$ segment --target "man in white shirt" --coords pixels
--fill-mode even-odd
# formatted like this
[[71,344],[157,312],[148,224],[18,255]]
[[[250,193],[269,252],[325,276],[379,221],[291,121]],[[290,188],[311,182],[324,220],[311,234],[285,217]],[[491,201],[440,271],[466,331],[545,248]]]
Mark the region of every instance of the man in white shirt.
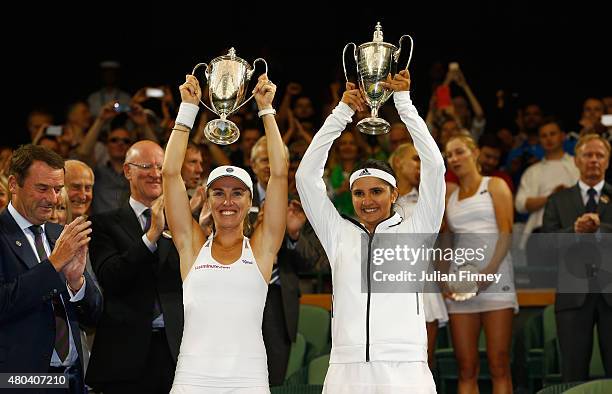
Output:
[[[539,142],[545,152],[544,159],[530,166],[522,176],[515,200],[515,207],[517,212],[530,214],[524,229],[520,246],[525,247],[531,233],[540,231],[545,205],[548,199],[553,193],[576,184],[580,175],[572,156],[564,152],[563,145],[565,138],[565,133],[557,120],[551,118],[545,120],[539,128]],[[533,247],[537,247],[534,243]]]

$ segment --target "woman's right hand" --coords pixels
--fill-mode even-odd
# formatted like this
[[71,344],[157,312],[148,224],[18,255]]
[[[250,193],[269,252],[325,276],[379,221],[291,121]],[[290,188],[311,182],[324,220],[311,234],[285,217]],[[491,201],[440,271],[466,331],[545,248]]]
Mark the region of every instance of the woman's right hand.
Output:
[[359,89],[358,89],[354,83],[348,82],[346,84],[346,90],[343,94],[341,101],[346,104],[352,109],[357,112],[358,111],[363,111],[366,105],[364,100]]
[[202,96],[202,92],[198,80],[192,75],[186,75],[186,82],[179,87],[182,102],[198,105],[200,101]]

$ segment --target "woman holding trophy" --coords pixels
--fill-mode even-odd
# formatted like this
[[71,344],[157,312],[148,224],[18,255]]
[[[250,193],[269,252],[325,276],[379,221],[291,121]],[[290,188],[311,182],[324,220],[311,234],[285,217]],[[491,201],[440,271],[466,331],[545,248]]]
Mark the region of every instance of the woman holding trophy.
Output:
[[362,289],[361,260],[372,256],[372,250],[368,249],[368,256],[361,256],[360,239],[364,234],[371,241],[377,234],[438,233],[443,216],[445,191],[443,158],[427,128],[410,99],[410,76],[406,69],[379,82],[379,87],[394,92],[394,101],[400,117],[408,128],[421,161],[421,178],[418,201],[411,216],[405,219],[393,211],[393,205],[398,197],[397,182],[393,171],[387,163],[370,159],[353,171],[349,181],[353,204],[358,221],[341,217],[327,196],[323,175],[325,163],[332,144],[341,134],[356,111],[364,109],[365,104],[361,91],[348,81],[340,102],[315,136],[304,156],[296,174],[297,187],[304,210],[327,254],[332,269],[333,291],[332,348],[329,367],[324,386],[324,393],[436,393],[435,385],[427,363],[427,340],[422,293],[372,293],[368,276],[367,295]]
[[188,198],[180,171],[202,93],[197,79],[189,74],[180,89],[182,103],[166,151],[162,173],[167,221],[180,257],[185,319],[183,337],[171,394],[194,393],[269,393],[266,353],[261,330],[263,313],[273,262],[284,236],[286,218],[288,165],[283,143],[275,119],[272,104],[276,88],[263,73],[253,91],[265,129],[271,173],[265,203],[278,208],[265,210],[262,223],[255,230],[250,239],[243,236],[253,193],[253,184],[247,172],[242,168],[230,166],[218,167],[210,173],[207,183],[207,203],[212,213],[214,233],[207,238],[199,225],[191,216]]

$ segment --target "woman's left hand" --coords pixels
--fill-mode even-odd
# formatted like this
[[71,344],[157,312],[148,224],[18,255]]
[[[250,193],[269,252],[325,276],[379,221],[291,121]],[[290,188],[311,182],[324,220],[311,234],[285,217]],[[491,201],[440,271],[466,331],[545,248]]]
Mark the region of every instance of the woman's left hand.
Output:
[[387,80],[384,82],[382,82],[383,87],[396,91],[396,92],[401,91],[409,91],[410,87],[410,73],[406,70],[402,70],[392,78],[390,74],[387,76]]
[[186,75],[186,82],[179,87],[182,102],[198,105],[201,99],[202,95],[201,89],[198,80],[192,75]]

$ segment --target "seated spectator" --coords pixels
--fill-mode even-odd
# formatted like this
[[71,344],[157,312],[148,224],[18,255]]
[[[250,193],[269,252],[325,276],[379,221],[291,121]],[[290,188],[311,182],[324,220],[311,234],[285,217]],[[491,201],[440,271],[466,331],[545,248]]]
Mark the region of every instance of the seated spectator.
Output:
[[129,184],[124,176],[123,170],[126,152],[133,142],[128,131],[124,128],[116,128],[109,133],[106,142],[106,148],[108,156],[108,161],[97,164],[94,168],[95,182],[94,186],[92,208],[92,213],[95,214],[109,211],[120,207],[127,201],[129,194]]

